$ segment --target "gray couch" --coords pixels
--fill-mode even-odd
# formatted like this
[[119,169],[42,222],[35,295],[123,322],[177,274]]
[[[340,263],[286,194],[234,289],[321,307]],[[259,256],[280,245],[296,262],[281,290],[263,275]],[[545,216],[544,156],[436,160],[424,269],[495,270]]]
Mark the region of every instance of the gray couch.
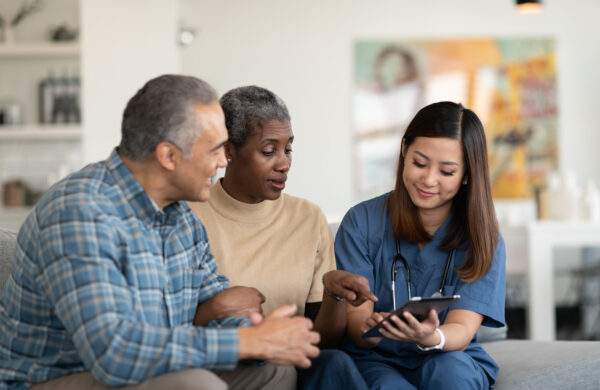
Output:
[[[600,390],[600,342],[584,341],[568,341],[540,342],[525,340],[492,340],[505,337],[506,332],[485,328],[481,328],[480,337],[487,340],[483,343],[485,348],[500,366],[500,375],[495,389],[502,390],[557,389]],[[0,287],[4,286],[10,271],[10,265],[13,258],[16,233],[11,231],[0,228]]]

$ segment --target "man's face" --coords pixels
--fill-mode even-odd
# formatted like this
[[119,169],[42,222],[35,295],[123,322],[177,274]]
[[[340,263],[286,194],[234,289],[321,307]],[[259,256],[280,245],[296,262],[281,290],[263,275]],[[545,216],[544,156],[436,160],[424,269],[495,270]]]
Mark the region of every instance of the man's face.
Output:
[[181,200],[198,201],[204,201],[209,200],[212,177],[216,175],[217,168],[224,168],[227,164],[224,152],[224,145],[228,138],[223,111],[218,102],[207,105],[196,105],[194,110],[196,118],[194,123],[197,133],[201,135],[194,140],[189,159],[183,159],[177,168],[175,184],[178,188]]

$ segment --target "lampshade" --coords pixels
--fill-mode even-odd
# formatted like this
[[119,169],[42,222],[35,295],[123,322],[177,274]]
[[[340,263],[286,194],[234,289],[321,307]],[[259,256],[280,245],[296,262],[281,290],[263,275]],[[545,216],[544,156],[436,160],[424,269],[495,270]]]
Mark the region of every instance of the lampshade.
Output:
[[541,11],[542,9],[541,0],[516,0],[516,4],[517,6],[518,12],[523,13],[536,13]]

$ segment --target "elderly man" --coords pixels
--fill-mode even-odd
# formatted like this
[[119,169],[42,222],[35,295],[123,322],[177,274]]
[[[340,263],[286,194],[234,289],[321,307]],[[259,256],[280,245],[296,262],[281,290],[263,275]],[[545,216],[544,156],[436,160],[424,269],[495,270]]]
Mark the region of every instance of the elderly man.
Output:
[[[123,116],[121,142],[107,160],[90,165],[64,179],[49,190],[28,217],[19,233],[14,267],[0,301],[0,389],[100,389],[124,385],[128,389],[156,389],[295,388],[295,371],[292,366],[307,367],[318,352],[318,334],[313,332],[310,320],[293,316],[295,306],[281,306],[265,318],[260,314],[263,297],[257,290],[243,287],[229,288],[227,279],[218,274],[204,228],[184,200],[207,201],[212,178],[217,168],[226,166],[223,147],[227,137],[223,113],[214,90],[206,83],[193,77],[166,75],[149,81],[128,103]],[[268,363],[237,363],[251,359],[262,360]]]

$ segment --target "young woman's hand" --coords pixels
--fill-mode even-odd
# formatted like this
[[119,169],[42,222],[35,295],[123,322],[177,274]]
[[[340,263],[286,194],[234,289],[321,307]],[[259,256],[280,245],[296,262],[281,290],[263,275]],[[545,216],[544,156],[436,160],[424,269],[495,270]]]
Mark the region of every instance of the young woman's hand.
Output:
[[[361,331],[363,334],[369,330],[385,318],[389,316],[389,313],[383,312],[374,312],[371,316],[366,319],[365,323],[361,327]],[[364,341],[372,346],[376,345],[383,340],[383,337],[371,337],[369,338],[363,338]]]
[[435,335],[435,330],[439,325],[439,319],[436,311],[432,309],[421,323],[409,312],[402,312],[403,320],[396,315],[392,315],[388,321],[380,328],[380,332],[384,337],[400,341],[410,342],[414,342],[420,345],[434,345],[437,343],[431,343],[432,338],[439,337]]

